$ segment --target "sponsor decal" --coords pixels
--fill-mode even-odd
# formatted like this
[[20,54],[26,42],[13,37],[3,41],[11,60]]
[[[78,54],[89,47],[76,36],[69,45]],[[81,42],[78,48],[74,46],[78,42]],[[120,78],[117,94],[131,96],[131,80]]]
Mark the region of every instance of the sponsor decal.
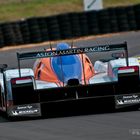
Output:
[[9,110],[9,114],[13,116],[22,116],[35,115],[39,115],[40,117],[41,114],[40,109],[40,105],[38,104],[34,104],[30,105],[22,105],[14,107]]
[[107,45],[105,46],[94,47],[84,48],[77,48],[79,49],[76,48],[67,50],[53,51],[45,52],[41,52],[37,53],[36,58],[49,57],[57,56],[64,55],[76,54],[85,53],[94,52],[109,51],[110,49],[111,48]]
[[117,50],[126,50],[127,48],[126,43],[122,43],[124,44],[109,44],[96,46],[81,48],[72,48],[64,50],[58,50],[48,51],[32,52],[17,54],[18,58],[18,60],[33,59],[40,58],[51,57],[64,55],[68,55],[79,54],[83,53],[98,52],[114,51]]
[[21,110],[16,110],[12,111],[12,115],[16,116],[21,115],[25,115],[32,114],[39,113],[39,110],[37,109],[32,109],[34,110],[31,109],[29,110],[23,110],[19,111]]
[[140,95],[139,94],[136,94],[132,95],[120,95],[116,96],[116,105],[117,107],[121,106],[125,106],[129,105],[136,104],[140,103]]
[[18,110],[23,109],[30,109],[34,107],[32,105],[28,105],[26,106],[18,106],[17,108]]

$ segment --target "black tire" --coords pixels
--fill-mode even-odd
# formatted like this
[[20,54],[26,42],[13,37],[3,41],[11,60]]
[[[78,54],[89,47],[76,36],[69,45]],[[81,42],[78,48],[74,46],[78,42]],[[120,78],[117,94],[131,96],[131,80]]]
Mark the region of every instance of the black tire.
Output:
[[18,20],[16,23],[15,21],[12,25],[13,30],[15,35],[15,42],[18,46],[19,45],[24,43],[22,35],[20,28],[20,27]]
[[128,6],[127,8],[126,6],[127,17],[130,30],[136,30],[137,29],[136,20],[134,8],[134,6]]
[[93,35],[98,34],[100,33],[99,28],[99,26],[97,18],[97,11],[88,11],[87,13],[86,11],[87,21],[88,27],[89,35]]
[[12,27],[12,23],[5,23],[1,24],[1,27],[4,39],[4,44],[9,46],[12,45],[16,45],[16,39],[14,31]]
[[24,44],[30,43],[31,42],[30,39],[30,34],[28,24],[26,20],[23,20],[19,22],[19,24],[22,36]]
[[100,33],[110,33],[111,31],[110,25],[111,26],[110,24],[109,13],[107,9],[104,10],[98,11],[97,16],[98,14],[98,21],[99,25]]
[[63,39],[72,38],[72,34],[70,20],[68,14],[61,14],[63,15],[58,15],[57,17],[60,30],[61,38]]
[[1,23],[0,25],[0,48],[1,48],[5,46],[4,42],[4,38],[1,27]]
[[136,5],[135,4],[134,9],[136,21],[137,30],[140,30],[140,4]]
[[108,8],[109,17],[110,23],[111,32],[118,32],[119,30],[118,22],[115,8]]
[[29,18],[28,20],[27,18],[28,28],[29,26],[30,39],[31,43],[35,43],[43,41],[41,39],[40,27],[39,29],[39,27],[37,18]]
[[47,28],[46,18],[44,17],[39,17],[37,18],[40,31],[41,36],[41,40],[44,41],[48,41],[49,39],[48,26]]
[[72,33],[73,37],[77,37],[81,36],[80,25],[78,13],[69,13],[68,15],[70,20]]
[[85,36],[89,34],[88,25],[87,16],[85,12],[82,12],[78,14],[79,18],[80,28],[81,36]]
[[57,17],[58,16],[50,16],[52,17],[47,17],[46,20],[47,25],[48,29],[49,39],[52,40],[57,40],[61,39],[61,36],[58,22]]
[[124,7],[117,7],[116,10],[117,17],[118,23],[119,31],[129,31],[130,30],[127,16],[126,8]]
[[134,5],[134,7],[133,7],[135,12],[138,12],[139,14],[140,10],[140,4],[136,4],[138,5]]

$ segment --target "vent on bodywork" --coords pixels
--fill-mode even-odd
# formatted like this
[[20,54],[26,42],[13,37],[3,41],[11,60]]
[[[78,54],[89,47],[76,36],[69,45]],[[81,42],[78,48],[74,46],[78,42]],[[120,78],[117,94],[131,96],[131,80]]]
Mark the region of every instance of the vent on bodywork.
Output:
[[68,87],[69,86],[79,85],[79,80],[77,79],[69,79],[67,83]]

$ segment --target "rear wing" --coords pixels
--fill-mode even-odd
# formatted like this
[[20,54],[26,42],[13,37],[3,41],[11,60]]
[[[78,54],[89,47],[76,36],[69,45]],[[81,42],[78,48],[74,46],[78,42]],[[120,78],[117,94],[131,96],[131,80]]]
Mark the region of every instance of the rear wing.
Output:
[[21,53],[17,53],[18,67],[19,71],[19,75],[21,76],[20,67],[20,61],[23,60],[31,59],[44,58],[60,56],[69,55],[81,54],[85,53],[98,52],[106,52],[111,51],[124,50],[126,55],[125,54],[127,67],[129,65],[128,62],[128,55],[127,42],[123,42],[125,43],[115,44],[110,44],[94,46],[90,47],[78,48],[73,48],[62,50],[57,50],[45,51],[47,50],[43,51],[33,52]]

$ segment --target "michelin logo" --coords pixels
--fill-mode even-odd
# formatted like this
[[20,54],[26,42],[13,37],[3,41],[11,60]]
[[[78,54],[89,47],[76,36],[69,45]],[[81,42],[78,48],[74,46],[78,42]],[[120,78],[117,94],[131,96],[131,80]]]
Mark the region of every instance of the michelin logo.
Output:
[[38,104],[35,104],[31,105],[25,105],[21,106],[23,105],[15,107],[10,109],[9,112],[12,116],[19,116],[24,115],[22,116],[27,115],[39,115],[41,113],[40,110],[40,105]]
[[117,103],[118,105],[129,104],[140,103],[140,99],[133,99],[129,100],[123,100],[125,101],[121,100],[118,100]]
[[122,96],[122,99],[117,99],[117,101],[116,99],[117,105],[121,105],[132,104],[140,103],[140,99],[138,95],[133,95],[129,96]]
[[35,110],[27,110],[15,111],[17,110],[13,111],[12,110],[12,115],[16,116],[21,115],[25,115],[30,114],[39,113],[39,110],[37,109],[33,109]]

